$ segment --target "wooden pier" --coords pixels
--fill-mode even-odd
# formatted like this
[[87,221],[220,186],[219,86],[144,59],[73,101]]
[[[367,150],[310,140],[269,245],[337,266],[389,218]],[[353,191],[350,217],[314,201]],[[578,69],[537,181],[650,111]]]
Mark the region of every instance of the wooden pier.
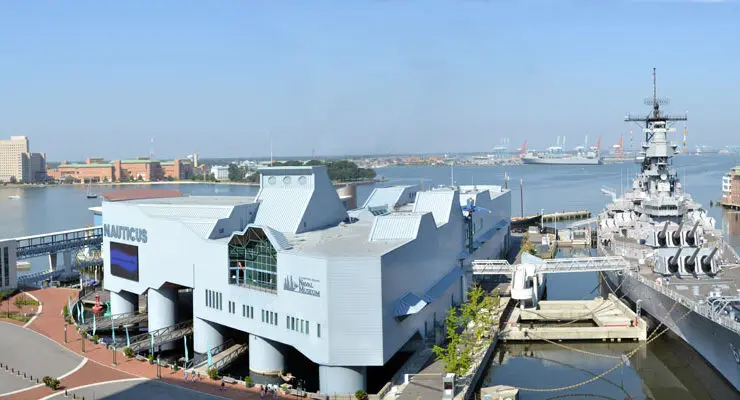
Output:
[[[611,293],[607,299],[597,298],[593,300],[579,301],[540,301],[538,310],[516,308],[510,315],[506,323],[506,327],[501,331],[501,335],[504,340],[520,341],[535,341],[588,340],[619,341],[626,339],[644,341],[647,337],[647,323],[626,305]],[[573,321],[593,321],[595,326],[575,326],[571,324],[549,325],[542,325],[543,322],[570,322]]]

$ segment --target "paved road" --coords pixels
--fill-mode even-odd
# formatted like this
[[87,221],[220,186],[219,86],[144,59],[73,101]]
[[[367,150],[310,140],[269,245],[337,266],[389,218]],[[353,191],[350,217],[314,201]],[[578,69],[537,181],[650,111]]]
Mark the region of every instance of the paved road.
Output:
[[398,398],[400,400],[434,400],[441,399],[443,393],[442,378],[444,374],[444,369],[441,361],[436,361],[418,373],[422,375],[416,375],[406,387]]
[[5,371],[5,365],[35,377],[41,377],[46,376],[59,377],[78,367],[82,361],[82,357],[64,348],[53,341],[35,332],[10,323],[0,322],[0,362],[4,365],[0,374],[0,397],[5,393],[36,385],[37,384],[26,379],[20,379],[9,371]]
[[[116,400],[141,399],[176,400],[217,399],[223,399],[223,397],[187,389],[151,380],[139,379],[119,382],[102,383],[79,389],[69,390],[69,397],[75,394],[77,398]],[[47,398],[45,399],[63,399],[64,392]],[[225,393],[229,392],[228,388]]]

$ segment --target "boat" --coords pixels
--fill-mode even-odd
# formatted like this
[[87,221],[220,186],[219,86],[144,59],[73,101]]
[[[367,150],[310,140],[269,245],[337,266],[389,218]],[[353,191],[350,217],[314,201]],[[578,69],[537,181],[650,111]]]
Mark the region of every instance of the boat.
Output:
[[88,185],[86,196],[89,199],[94,199],[98,197],[98,195],[94,193],[91,192],[91,181]]
[[7,199],[15,200],[19,200],[22,198],[18,195],[11,195],[7,197],[9,198]]
[[603,163],[602,158],[598,150],[590,149],[587,151],[578,151],[571,153],[564,151],[562,147],[558,146],[551,146],[544,152],[530,152],[521,157],[521,161],[525,164],[568,165],[599,165]]
[[622,272],[605,272],[606,282],[612,290],[623,294],[641,312],[646,312],[656,322],[669,329],[693,348],[736,389],[740,391],[740,278],[740,259],[702,205],[693,200],[690,194],[682,192],[679,177],[672,165],[673,156],[679,153],[678,144],[669,140],[669,135],[676,130],[669,125],[674,121],[685,121],[688,117],[664,115],[661,111],[655,88],[656,76],[653,68],[653,110],[646,116],[629,116],[624,120],[645,123],[641,168],[633,182],[630,190],[618,197],[615,192],[605,191],[613,198],[598,218],[598,248],[601,255],[624,257],[634,269]]

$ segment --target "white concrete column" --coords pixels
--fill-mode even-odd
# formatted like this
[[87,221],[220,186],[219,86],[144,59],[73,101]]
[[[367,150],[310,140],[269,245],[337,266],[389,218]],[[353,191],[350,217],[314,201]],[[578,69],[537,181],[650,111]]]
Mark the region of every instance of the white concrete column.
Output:
[[53,271],[56,270],[57,258],[57,253],[50,253],[48,257],[49,261],[49,269]]
[[366,391],[366,367],[351,367],[333,366],[319,365],[319,376],[320,392],[326,394],[352,394],[361,389]]
[[138,310],[138,296],[137,294],[121,290],[121,291],[117,293],[111,291],[110,293],[111,315],[126,313],[137,312]]
[[249,371],[264,375],[276,375],[285,368],[283,352],[283,346],[279,343],[251,334],[249,336]]
[[73,255],[72,251],[63,251],[62,253],[63,269],[63,273],[64,275],[68,275],[72,274],[72,255]]
[[[176,316],[177,306],[177,288],[167,288],[157,289],[149,288],[148,293],[147,312],[148,310],[148,328],[150,332],[173,325],[177,322]],[[175,347],[173,342],[159,347],[163,350],[169,350]]]
[[216,346],[220,345],[224,342],[224,338],[217,324],[195,317],[193,323],[194,323],[193,330],[194,351],[198,353],[206,353],[210,349]]

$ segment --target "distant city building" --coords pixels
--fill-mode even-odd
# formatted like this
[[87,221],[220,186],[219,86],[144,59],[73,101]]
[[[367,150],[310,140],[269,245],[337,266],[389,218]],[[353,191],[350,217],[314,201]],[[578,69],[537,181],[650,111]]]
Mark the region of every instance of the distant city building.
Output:
[[62,162],[57,168],[48,171],[48,175],[55,180],[65,180],[70,179],[75,182],[104,182],[127,181],[158,181],[171,179],[176,180],[187,179],[193,175],[192,161],[185,159],[177,159],[169,161],[152,160],[148,158],[141,158],[126,160],[117,160],[106,162],[101,158],[88,158],[83,164]]
[[735,166],[728,174],[722,178],[722,203],[729,206],[740,207],[740,166]]
[[46,165],[45,161],[46,157],[45,153],[31,153],[29,147],[29,141],[27,137],[23,136],[11,136],[9,140],[0,140],[0,182],[9,182],[13,181],[29,183],[43,181],[46,179]]
[[211,169],[211,173],[215,178],[216,180],[221,181],[228,180],[229,178],[229,167],[227,166],[212,166]]

